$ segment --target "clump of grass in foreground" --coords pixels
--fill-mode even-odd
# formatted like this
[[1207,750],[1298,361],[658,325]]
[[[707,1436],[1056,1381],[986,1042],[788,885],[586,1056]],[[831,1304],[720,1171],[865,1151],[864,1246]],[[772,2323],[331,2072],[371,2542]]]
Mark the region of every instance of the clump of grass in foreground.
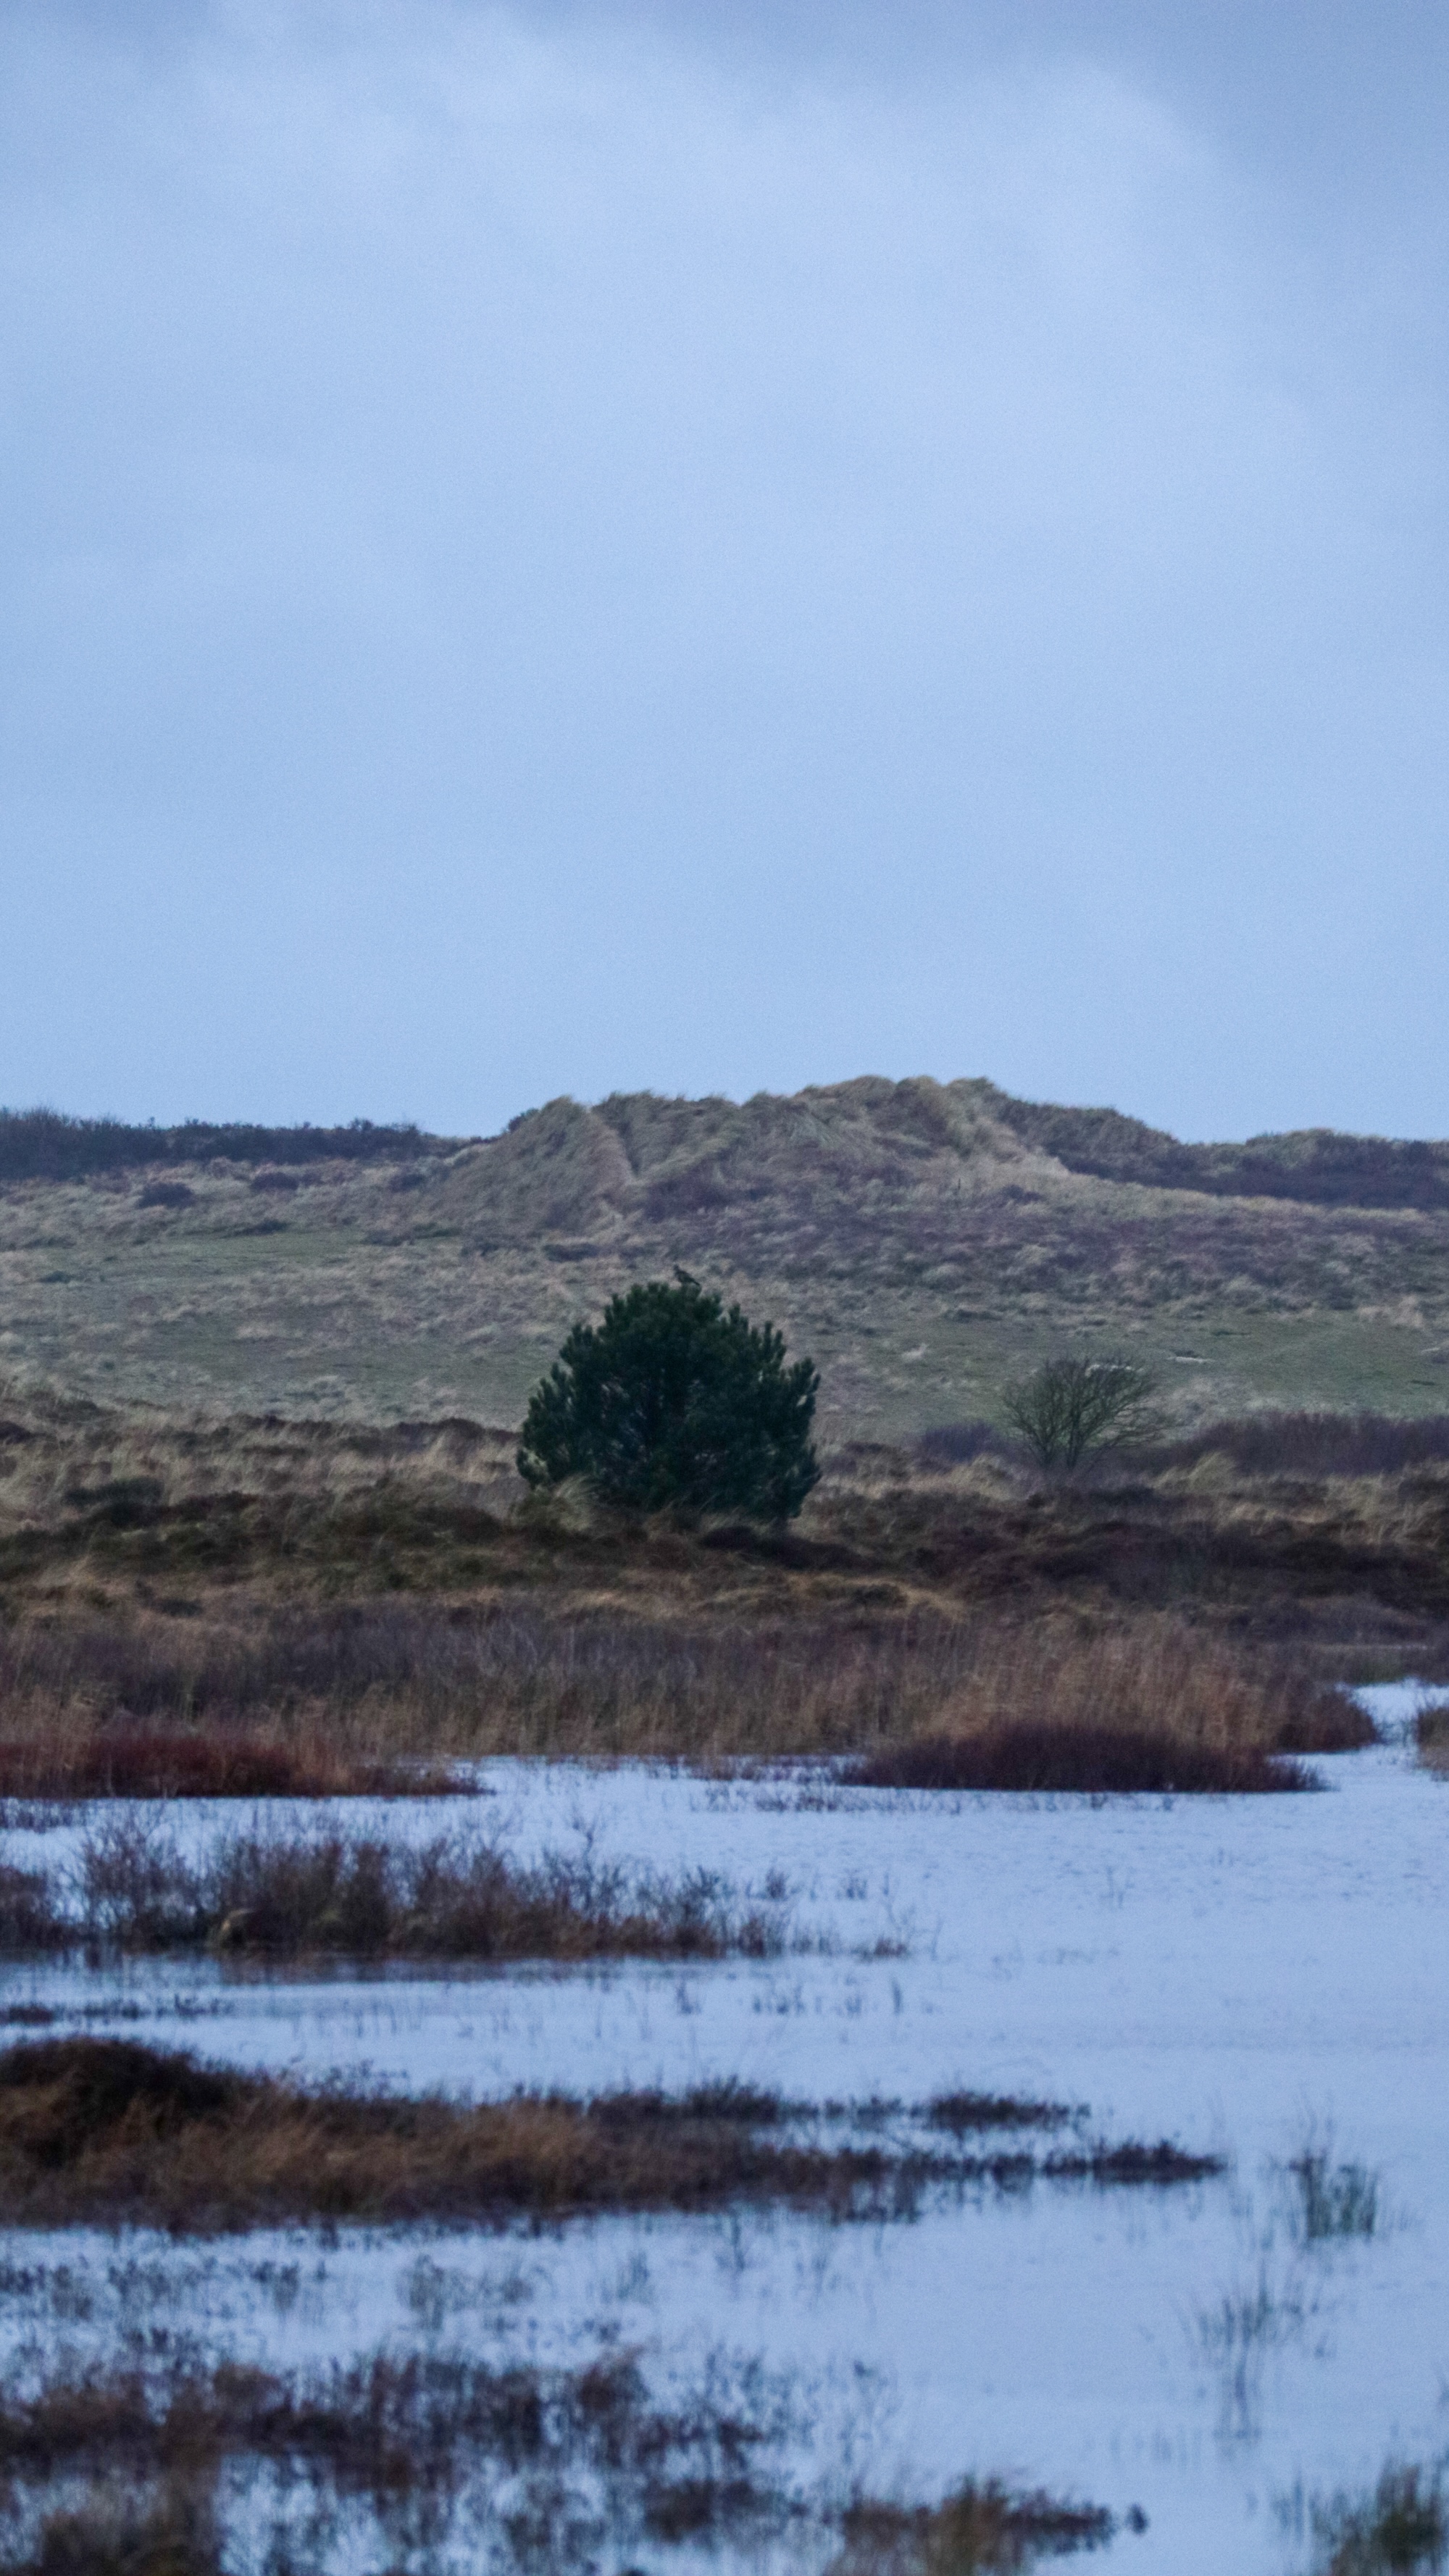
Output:
[[1003,1721],[969,1734],[930,1737],[882,1750],[849,1766],[842,1776],[849,1785],[870,1788],[1112,1794],[1260,1793],[1309,1790],[1320,1784],[1302,1762],[1249,1745],[1194,1744],[1174,1737],[1167,1729],[1024,1717]]
[[1379,2177],[1369,2168],[1353,2161],[1333,2166],[1328,2150],[1308,2147],[1288,2167],[1298,2195],[1297,2217],[1303,2239],[1309,2243],[1323,2243],[1338,2239],[1366,2238],[1375,2235],[1379,2219]]
[[[980,2484],[971,2480],[937,2506],[910,2508],[874,2502],[857,2502],[844,2516],[845,2546],[827,2576],[977,2576],[992,2571],[1024,2571],[1038,2559],[1104,2547],[1114,2535],[1114,2519],[1106,2509],[1062,2503],[1042,2492],[1016,2496],[995,2480]],[[1128,2527],[1145,2529],[1145,2519],[1134,2510]]]
[[1413,1734],[1420,1761],[1426,1768],[1442,1774],[1449,1774],[1449,1701],[1441,1701],[1420,1709],[1414,1720]]
[[736,1912],[719,1880],[700,1870],[671,1881],[557,1855],[519,1866],[494,1846],[441,1836],[418,1848],[334,1833],[230,1837],[197,1863],[182,1856],[164,1829],[129,1819],[108,1822],[83,1842],[75,1875],[78,1911],[59,1904],[42,1878],[14,1890],[8,1925],[0,1883],[0,1944],[18,1950],[80,1944],[130,1952],[211,1949],[278,1959],[328,1954],[359,1959],[434,1958],[462,1961],[718,1958],[731,1953],[772,1956],[785,1944],[778,1910]]
[[[1449,2505],[1443,2464],[1431,2471],[1417,2465],[1386,2465],[1370,2495],[1354,2498],[1341,2494],[1327,2503],[1317,2501],[1310,2507],[1315,2576],[1434,2576],[1449,2556]],[[1280,2519],[1299,2521],[1301,2499],[1280,2509]]]
[[[636,2362],[613,2355],[574,2371],[489,2367],[468,2357],[382,2355],[288,2379],[234,2366],[201,2373],[100,2375],[52,2382],[29,2400],[0,2402],[0,2521],[32,2541],[4,2561],[19,2576],[220,2576],[226,2562],[226,2505],[243,2514],[264,2564],[322,2568],[424,2562],[581,2576],[602,2564],[629,2565],[639,2549],[748,2547],[788,2533],[809,2565],[843,2535],[842,2576],[1017,2576],[1042,2556],[1102,2545],[1114,2529],[1106,2511],[970,2481],[938,2507],[915,2510],[857,2500],[842,2511],[828,2468],[811,2490],[787,2472],[810,2438],[795,2383],[718,2357],[664,2409],[652,2401]],[[59,2487],[70,2500],[46,2510]]]
[[986,2156],[880,2145],[831,2147],[760,2136],[783,2110],[766,2096],[764,2117],[714,2088],[678,2099],[647,2093],[579,2099],[525,2094],[480,2106],[333,2090],[310,2093],[276,2080],[205,2067],[189,2056],[121,2041],[71,2037],[20,2044],[0,2053],[0,2224],[144,2223],[198,2231],[230,2230],[303,2218],[384,2223],[427,2218],[549,2221],[604,2210],[707,2210],[748,2202],[789,2204],[840,2219],[909,2217],[932,2188],[1022,2188],[1034,2181],[1154,2185],[1204,2179],[1222,2164],[1169,2146],[1091,2146],[1038,2163],[1024,2152]]

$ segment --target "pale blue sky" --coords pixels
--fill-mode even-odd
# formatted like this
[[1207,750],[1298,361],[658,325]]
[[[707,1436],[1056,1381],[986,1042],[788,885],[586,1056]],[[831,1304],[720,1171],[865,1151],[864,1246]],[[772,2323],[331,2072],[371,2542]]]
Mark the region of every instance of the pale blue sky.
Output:
[[0,6],[0,356],[4,457],[0,848],[7,932],[0,1099],[135,1116],[390,1117],[478,1133],[558,1091],[786,1089],[866,1072],[983,1073],[1028,1096],[1111,1103],[1197,1137],[1312,1123],[1449,1133],[1446,473],[1449,13],[1419,0],[1117,7],[1104,0],[470,5],[471,0]]

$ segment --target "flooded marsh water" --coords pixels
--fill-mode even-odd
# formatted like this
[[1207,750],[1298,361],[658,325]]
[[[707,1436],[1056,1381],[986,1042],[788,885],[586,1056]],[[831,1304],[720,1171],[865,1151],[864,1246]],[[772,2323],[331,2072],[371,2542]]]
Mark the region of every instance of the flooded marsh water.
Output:
[[[1102,2504],[1118,2519],[1109,2559],[1142,2576],[1286,2576],[1313,2563],[1308,2498],[1372,2485],[1387,2460],[1432,2462],[1449,2450],[1449,1791],[1397,1744],[1319,1762],[1320,1796],[1156,1800],[828,1792],[817,1774],[719,1783],[661,1769],[488,1766],[489,1801],[459,1802],[450,1829],[494,1838],[521,1859],[573,1850],[603,1864],[715,1872],[733,1899],[775,1907],[787,1935],[780,1956],[671,1964],[266,1974],[213,1957],[8,1965],[0,1981],[10,2031],[115,2033],[237,2068],[489,2100],[525,2088],[587,2094],[735,2081],[817,2106],[915,2105],[957,2088],[1088,2106],[1083,2134],[1217,2150],[1224,2176],[1168,2190],[1049,2184],[924,2200],[913,2216],[863,2226],[775,2209],[577,2219],[549,2227],[281,2228],[201,2241],[138,2230],[7,2230],[0,2240],[0,2344],[12,2393],[64,2368],[327,2370],[381,2353],[551,2373],[627,2357],[657,2408],[707,2386],[754,2389],[776,2492],[841,2505],[855,2492],[930,2502],[970,2475]],[[577,2564],[648,2569],[824,2566],[841,2543],[790,2521],[745,2529],[584,2535]],[[457,2529],[382,2534],[362,2517],[332,2536],[338,2563],[371,2569],[486,2564]],[[296,1823],[296,1811],[216,1805],[154,1819],[193,1850],[218,1834]],[[315,1826],[435,1836],[434,1801],[304,1813]],[[63,1870],[87,1819],[5,1835],[9,1862]]]

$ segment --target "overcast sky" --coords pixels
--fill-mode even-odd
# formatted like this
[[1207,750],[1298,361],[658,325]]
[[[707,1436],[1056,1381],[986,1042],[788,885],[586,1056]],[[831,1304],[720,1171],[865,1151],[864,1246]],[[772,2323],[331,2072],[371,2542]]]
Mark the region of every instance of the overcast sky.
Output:
[[393,1117],[477,1133],[556,1093],[783,1089],[865,1073],[985,1074],[1027,1097],[1111,1103],[1195,1137],[1310,1124],[1449,1134],[1449,491],[1446,487],[1449,9],[1430,0],[656,0],[519,1],[36,1],[0,7],[0,380],[3,384],[0,1099],[135,1116]]

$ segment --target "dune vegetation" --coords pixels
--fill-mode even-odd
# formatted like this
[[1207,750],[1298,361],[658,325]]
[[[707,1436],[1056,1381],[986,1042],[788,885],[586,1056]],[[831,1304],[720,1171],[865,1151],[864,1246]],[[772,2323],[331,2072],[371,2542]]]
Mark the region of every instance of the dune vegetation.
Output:
[[470,1785],[469,1762],[503,1754],[728,1762],[814,1756],[870,1764],[905,1749],[921,1780],[945,1743],[960,1786],[1202,1788],[1295,1785],[1305,1756],[1352,1748],[1371,1732],[1339,1684],[1405,1669],[1449,1673],[1449,1468],[1431,1423],[1287,1416],[1226,1422],[1065,1475],[1038,1472],[987,1426],[966,1424],[905,1449],[855,1443],[826,1454],[823,1481],[788,1531],[607,1513],[576,1489],[530,1495],[513,1468],[509,1436],[455,1420],[379,1427],[269,1418],[188,1421],[10,1389],[0,1483],[0,1794],[13,1799],[439,1790]]

